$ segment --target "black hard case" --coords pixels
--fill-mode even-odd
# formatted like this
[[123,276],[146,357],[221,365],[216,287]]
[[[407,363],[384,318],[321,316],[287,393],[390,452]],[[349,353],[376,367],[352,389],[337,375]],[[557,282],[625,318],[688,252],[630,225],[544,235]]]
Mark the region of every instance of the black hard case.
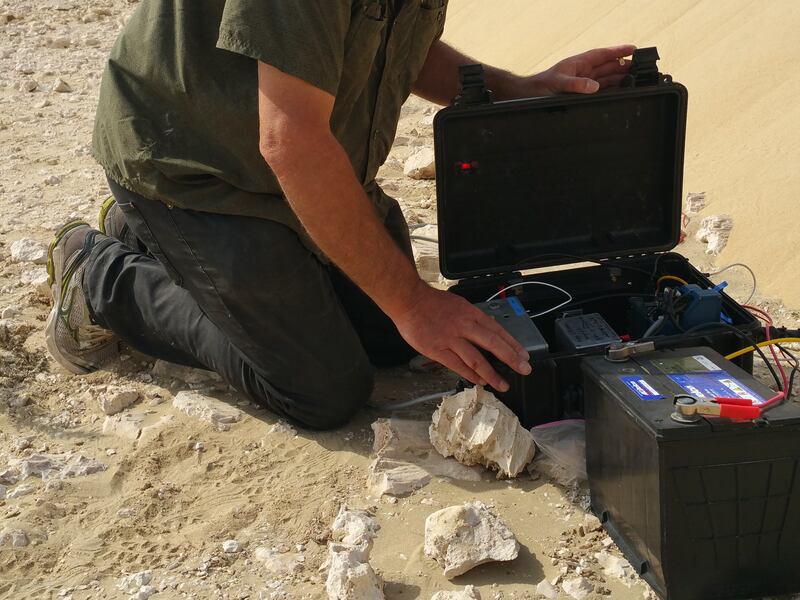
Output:
[[[465,78],[462,71],[462,101],[437,113],[434,123],[440,269],[446,278],[458,281],[449,290],[477,304],[507,285],[527,281],[542,281],[567,289],[575,300],[563,310],[581,308],[587,313],[599,313],[621,335],[628,333],[628,298],[653,294],[658,277],[669,274],[708,288],[715,285],[684,257],[672,251],[680,242],[684,150],[688,93],[685,87],[656,72],[654,77],[630,77],[632,86],[590,95],[564,95],[493,103],[474,72]],[[563,313],[562,309],[533,320],[551,346],[549,352],[531,357],[535,374],[523,378],[495,360],[493,364],[511,384],[511,391],[497,395],[516,412],[525,427],[582,413],[581,358],[604,351],[555,352],[554,320]],[[662,337],[660,347],[709,345],[724,355],[743,346],[741,339],[730,331],[715,329]],[[524,286],[511,290],[533,314],[546,310],[565,300],[561,293],[548,287]],[[723,292],[723,308],[735,327],[754,336],[760,331],[759,321]],[[752,372],[752,355],[745,355],[737,364]],[[550,270],[529,275],[521,271],[546,268]],[[587,259],[600,264],[580,266]]]

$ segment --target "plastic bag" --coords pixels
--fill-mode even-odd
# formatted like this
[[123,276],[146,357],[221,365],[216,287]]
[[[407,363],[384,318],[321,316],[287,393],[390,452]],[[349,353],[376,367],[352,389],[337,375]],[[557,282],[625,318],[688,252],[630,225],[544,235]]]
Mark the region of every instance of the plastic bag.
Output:
[[532,428],[531,433],[537,446],[541,451],[531,466],[536,470],[554,479],[563,486],[570,486],[587,479],[585,444],[585,420],[571,419],[544,424]]

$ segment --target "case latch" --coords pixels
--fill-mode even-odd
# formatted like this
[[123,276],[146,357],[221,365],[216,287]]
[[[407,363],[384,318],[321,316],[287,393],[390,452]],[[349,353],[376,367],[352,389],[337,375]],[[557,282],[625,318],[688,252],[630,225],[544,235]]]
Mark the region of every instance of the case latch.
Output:
[[672,80],[671,76],[660,73],[658,69],[657,62],[660,58],[656,47],[636,49],[633,54],[629,73],[625,76],[621,83],[621,87],[635,87],[656,86],[665,83],[670,83]]
[[459,75],[460,91],[452,103],[457,106],[470,106],[484,104],[490,104],[492,101],[492,93],[486,86],[483,65],[479,64],[459,66]]

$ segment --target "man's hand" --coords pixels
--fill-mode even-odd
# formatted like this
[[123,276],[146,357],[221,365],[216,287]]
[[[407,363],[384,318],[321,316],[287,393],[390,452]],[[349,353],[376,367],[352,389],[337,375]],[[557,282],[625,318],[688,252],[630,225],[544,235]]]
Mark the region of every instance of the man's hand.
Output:
[[423,284],[419,289],[415,304],[407,311],[392,318],[405,340],[423,355],[442,364],[473,383],[481,385],[489,384],[499,391],[508,391],[509,385],[495,371],[477,348],[480,347],[494,355],[520,374],[527,375],[531,373],[528,352],[494,320],[459,296],[446,292],[440,291]]
[[631,45],[622,45],[614,47],[595,49],[563,60],[544,72],[530,77],[522,77],[517,83],[517,97],[554,95],[561,93],[579,93],[590,94],[606,88],[618,86],[630,68],[630,61],[624,58],[630,56],[636,48]]

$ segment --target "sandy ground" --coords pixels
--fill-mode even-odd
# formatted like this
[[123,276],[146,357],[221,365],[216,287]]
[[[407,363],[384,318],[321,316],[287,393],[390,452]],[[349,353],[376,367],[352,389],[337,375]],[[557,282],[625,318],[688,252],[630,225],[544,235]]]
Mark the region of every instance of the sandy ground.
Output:
[[[152,359],[127,352],[109,371],[78,378],[66,375],[45,355],[42,330],[50,303],[36,288],[43,266],[10,261],[10,244],[24,236],[46,243],[62,222],[76,216],[93,222],[108,191],[101,172],[88,154],[93,114],[104,57],[132,5],[122,1],[92,2],[77,0],[0,1],[0,285],[0,310],[11,309],[0,351],[0,474],[17,460],[41,453],[70,460],[100,460],[106,470],[46,484],[34,476],[25,480],[32,493],[0,501],[0,530],[21,529],[30,543],[24,547],[0,546],[0,598],[126,598],[116,585],[121,576],[150,568],[159,598],[321,598],[326,531],[341,504],[372,509],[381,527],[371,560],[386,582],[387,599],[429,598],[433,592],[474,583],[486,598],[532,598],[536,582],[557,576],[563,564],[551,561],[563,533],[582,523],[584,514],[560,488],[543,477],[524,476],[513,482],[498,481],[488,472],[480,482],[463,483],[440,478],[397,503],[368,497],[364,483],[372,452],[371,422],[384,413],[367,408],[350,426],[333,433],[292,432],[205,374],[155,368]],[[450,583],[422,552],[424,519],[435,509],[475,498],[492,505],[524,546],[516,562],[482,566]],[[405,110],[396,148],[381,175],[385,189],[400,199],[412,227],[436,222],[433,182],[411,181],[402,174],[403,160],[419,146],[430,145],[432,107],[412,98]],[[137,440],[103,432],[104,417],[97,404],[107,387],[118,384],[135,387],[141,399],[125,412],[154,427]],[[195,389],[243,410],[244,418],[225,432],[174,410],[171,401],[175,393]],[[399,369],[380,374],[375,402],[402,400],[449,387],[446,377]],[[292,575],[271,573],[254,555],[258,546],[302,555],[303,567]],[[642,598],[646,585],[607,577],[603,583],[612,598]],[[788,326],[799,316],[775,299],[756,298]],[[749,278],[731,273],[733,295],[747,297]],[[711,266],[699,243],[690,243],[684,249],[706,269]],[[223,553],[222,541],[239,540],[242,552]],[[433,404],[421,407],[410,415],[429,420]],[[694,172],[691,179],[698,189],[715,189]],[[65,80],[72,92],[52,91],[57,78]],[[458,23],[460,3],[454,1],[453,17]],[[590,551],[573,548],[577,558]]]

